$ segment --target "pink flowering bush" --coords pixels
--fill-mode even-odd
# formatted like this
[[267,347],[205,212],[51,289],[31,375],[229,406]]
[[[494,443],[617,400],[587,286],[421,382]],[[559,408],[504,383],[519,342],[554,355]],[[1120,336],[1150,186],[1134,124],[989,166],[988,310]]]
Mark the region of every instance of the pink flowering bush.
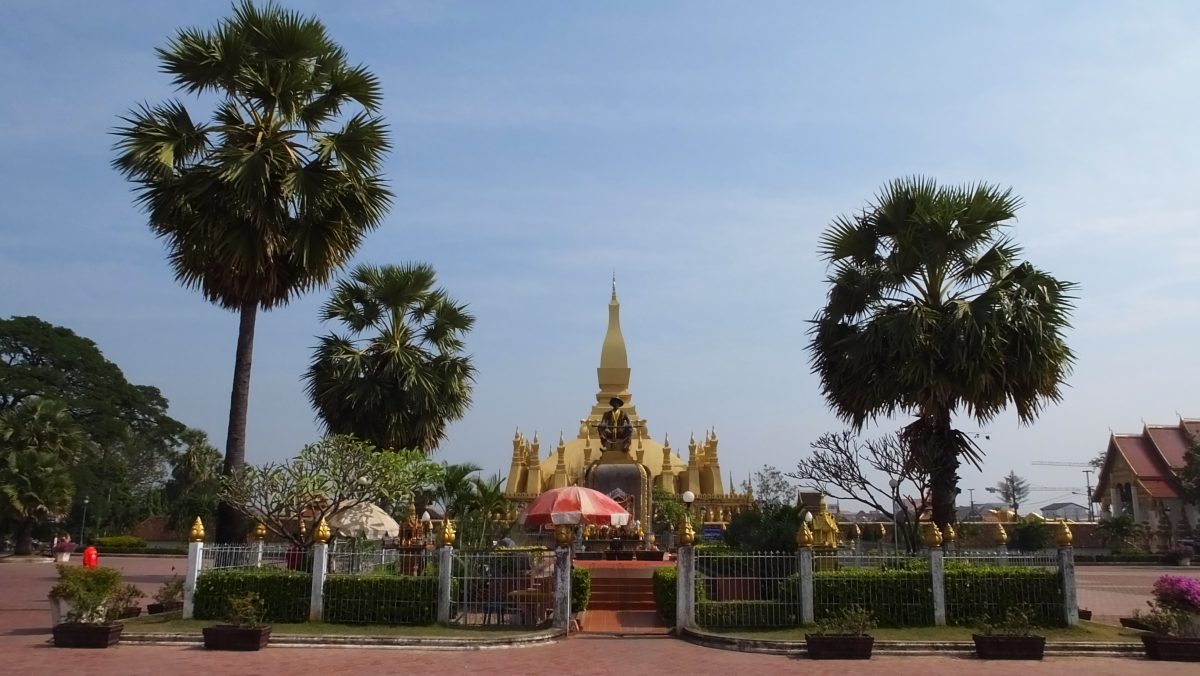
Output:
[[1164,575],[1155,582],[1153,589],[1153,594],[1156,604],[1165,608],[1195,614],[1200,614],[1200,579],[1178,576]]

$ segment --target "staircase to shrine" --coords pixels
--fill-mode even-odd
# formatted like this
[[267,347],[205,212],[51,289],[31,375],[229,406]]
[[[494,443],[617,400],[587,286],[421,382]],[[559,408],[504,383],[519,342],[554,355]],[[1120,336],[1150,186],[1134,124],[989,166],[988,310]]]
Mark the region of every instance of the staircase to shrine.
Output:
[[668,629],[658,618],[653,592],[652,576],[656,568],[675,565],[667,562],[605,561],[576,561],[574,565],[588,568],[591,572],[591,592],[587,611],[584,616],[581,628],[583,632],[626,634],[666,634]]

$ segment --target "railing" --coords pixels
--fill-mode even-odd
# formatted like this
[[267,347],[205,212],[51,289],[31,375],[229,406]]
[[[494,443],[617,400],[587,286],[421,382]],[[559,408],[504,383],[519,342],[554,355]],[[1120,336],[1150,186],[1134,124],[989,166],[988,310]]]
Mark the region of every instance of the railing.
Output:
[[764,552],[716,552],[682,547],[677,578],[677,629],[694,625],[714,629],[791,627],[835,618],[848,608],[858,606],[869,610],[881,626],[915,626],[1002,621],[1011,609],[1021,609],[1037,625],[1069,625],[1077,623],[1073,553],[1068,546],[1055,552],[957,551],[930,550],[919,556],[847,550],[822,552],[806,548],[794,553]]
[[548,624],[555,600],[555,560],[553,552],[544,550],[520,550],[516,551],[453,551],[452,587],[449,616],[452,623],[463,626],[484,626],[493,624],[532,627]]

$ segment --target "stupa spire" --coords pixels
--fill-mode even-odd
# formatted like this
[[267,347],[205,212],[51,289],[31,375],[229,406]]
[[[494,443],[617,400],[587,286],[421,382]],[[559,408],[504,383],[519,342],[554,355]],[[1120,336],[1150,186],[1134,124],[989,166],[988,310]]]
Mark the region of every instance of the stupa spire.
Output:
[[620,325],[620,306],[616,291],[615,273],[612,284],[612,291],[609,307],[609,316],[607,329],[602,346],[598,376],[600,391],[597,399],[605,405],[610,397],[619,396],[628,401],[628,389],[630,372],[626,347]]

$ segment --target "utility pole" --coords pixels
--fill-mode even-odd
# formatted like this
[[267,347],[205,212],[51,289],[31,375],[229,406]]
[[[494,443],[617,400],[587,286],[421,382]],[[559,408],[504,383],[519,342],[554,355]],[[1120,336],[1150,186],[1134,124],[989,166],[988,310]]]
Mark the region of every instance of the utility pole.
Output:
[[1090,474],[1094,471],[1091,469],[1085,469],[1083,471],[1085,475],[1086,489],[1087,493],[1086,498],[1089,522],[1091,522],[1095,520],[1093,508],[1093,504],[1090,480]]
[[970,508],[968,513],[969,517],[975,517],[975,505],[973,495],[975,489],[971,488],[968,489],[970,496]]

